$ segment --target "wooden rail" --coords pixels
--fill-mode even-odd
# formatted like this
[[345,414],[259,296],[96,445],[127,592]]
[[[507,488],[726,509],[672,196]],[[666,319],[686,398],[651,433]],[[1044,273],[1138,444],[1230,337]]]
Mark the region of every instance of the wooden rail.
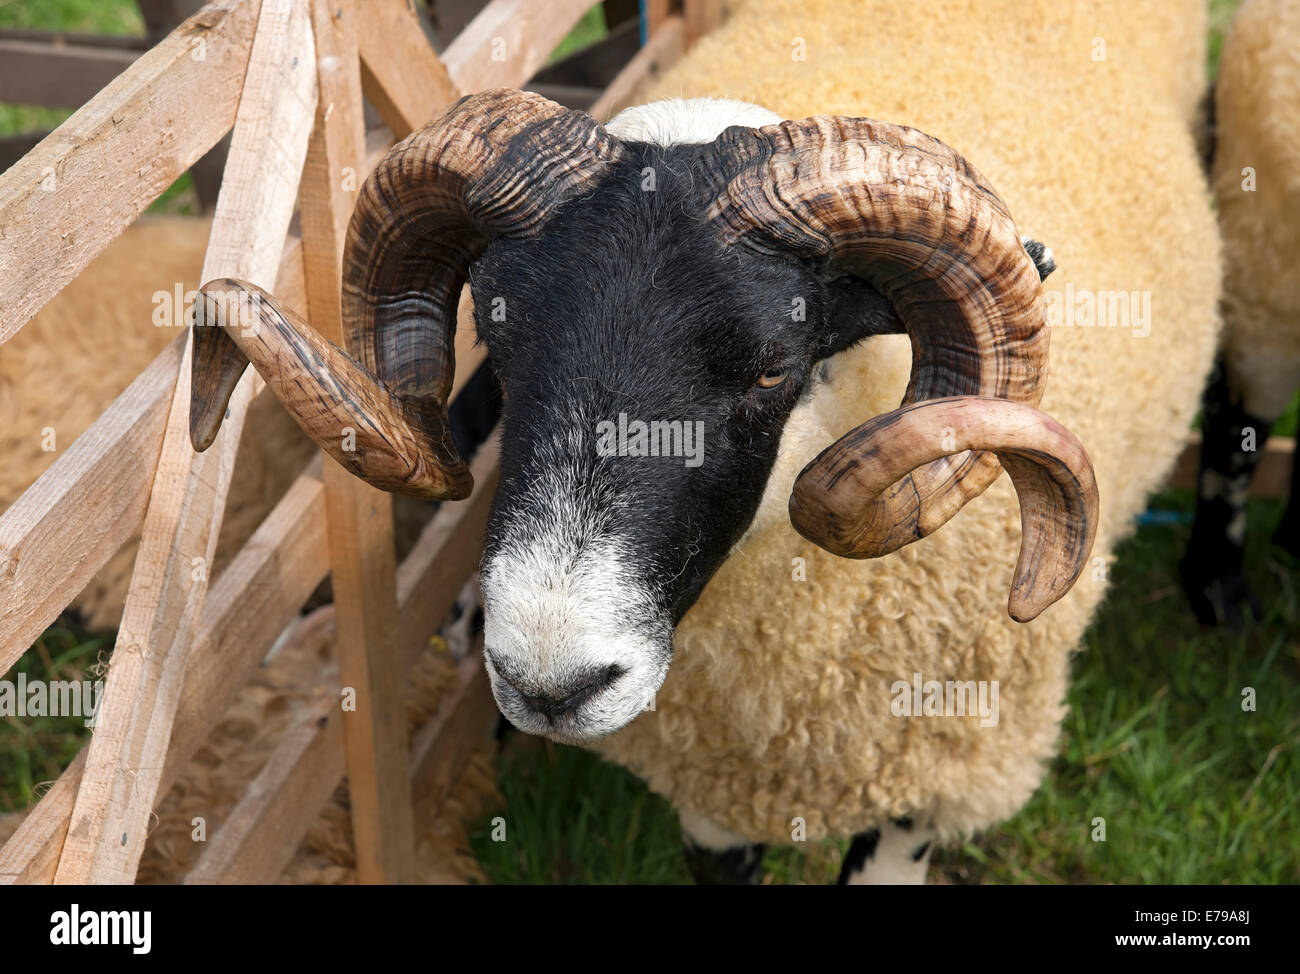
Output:
[[[407,742],[397,676],[411,668],[475,568],[498,472],[495,439],[478,451],[472,497],[440,509],[400,567],[394,564],[390,500],[318,458],[305,470],[218,578],[207,579],[245,411],[264,386],[251,369],[241,382],[215,445],[197,456],[188,443],[189,341],[179,336],[0,518],[0,673],[8,669],[125,542],[141,534],[135,569],[93,736],[0,851],[0,882],[130,882],[134,877],[153,810],[327,571],[332,575],[341,684],[358,690],[358,711],[342,712],[336,695],[323,699],[285,738],[201,857],[189,882],[273,881],[344,774],[348,776],[361,881],[402,881],[412,860],[412,810],[441,800],[495,711],[477,653],[465,659],[437,715]],[[214,0],[153,47],[70,38],[80,62],[121,73],[0,177],[0,344],[12,336],[184,171],[233,128],[231,144],[202,278],[231,275],[261,283],[335,341],[342,338],[337,295],[342,236],[360,183],[393,140],[417,128],[463,92],[526,83],[589,6],[591,0],[491,0],[439,58],[427,44],[405,0]],[[594,107],[607,115],[680,54],[688,24],[709,24],[717,12],[666,12]],[[474,341],[468,290],[460,300],[455,397],[484,356]],[[362,134],[361,93],[377,107],[389,130]],[[0,49],[30,57],[43,38],[0,36]],[[607,73],[611,49],[630,50],[626,28],[601,54]],[[294,209],[301,213],[301,234],[288,231]]]

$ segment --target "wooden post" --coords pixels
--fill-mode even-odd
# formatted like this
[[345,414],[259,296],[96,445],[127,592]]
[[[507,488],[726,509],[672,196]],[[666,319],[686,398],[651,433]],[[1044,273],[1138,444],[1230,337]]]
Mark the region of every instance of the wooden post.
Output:
[[[191,644],[204,600],[236,449],[254,386],[251,371],[236,389],[222,433],[211,449],[196,457],[189,443],[190,355],[182,359],[135,568],[98,717],[55,879],[64,883],[129,883],[134,879],[163,768]],[[273,284],[291,215],[316,103],[315,55],[307,10],[296,0],[263,0],[235,125],[235,133],[203,271],[203,280],[232,275],[269,288]]]
[[454,102],[459,95],[445,68],[424,36],[417,14],[402,0],[367,0],[363,17],[355,18],[352,27],[361,58],[362,83],[364,92],[398,140],[405,137],[431,120],[437,111]]
[[683,0],[683,18],[685,34],[685,45],[688,49],[700,39],[715,30],[723,21],[723,7],[722,0]]
[[[324,474],[333,593],[338,619],[340,674],[344,695],[355,694],[341,716],[359,880],[369,883],[395,883],[410,880],[414,837],[407,767],[407,728],[400,681],[402,670],[397,644],[396,568],[391,496],[362,482],[326,456]],[[340,280],[345,235],[360,184],[364,155],[364,128],[360,68],[352,0],[312,0],[312,16],[317,42],[320,94],[316,124],[309,146],[300,199],[308,312],[314,326],[335,344],[344,345],[341,315]]]

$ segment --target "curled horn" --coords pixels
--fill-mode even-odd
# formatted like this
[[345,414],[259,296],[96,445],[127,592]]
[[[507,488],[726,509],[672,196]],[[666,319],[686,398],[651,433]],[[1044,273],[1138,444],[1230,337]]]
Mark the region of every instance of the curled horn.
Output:
[[[590,117],[528,92],[497,88],[463,98],[438,119],[393,147],[362,186],[348,230],[343,261],[342,308],[346,352],[323,339],[263,292],[237,281],[210,282],[197,308],[205,324],[216,324],[238,349],[225,351],[210,339],[195,344],[191,437],[196,449],[206,449],[215,436],[246,355],[308,436],[356,475],[383,489],[434,500],[463,498],[469,494],[473,479],[451,440],[446,405],[453,381],[456,304],[470,265],[494,237],[535,235],[559,205],[595,184],[621,154],[621,145]],[[343,448],[345,427],[355,431],[355,441]]]
[[857,558],[883,556],[938,529],[1008,468],[1020,499],[1025,529],[1010,607],[1013,617],[1026,622],[1068,591],[1086,561],[1096,531],[1097,491],[1088,455],[1068,431],[1037,410],[1046,376],[1048,341],[1039,265],[1023,243],[1004,204],[980,174],[954,149],[916,130],[866,119],[817,117],[751,129],[729,128],[714,142],[704,162],[710,171],[710,216],[727,242],[806,261],[829,277],[848,274],[868,282],[890,301],[912,341],[912,374],[900,408],[860,426],[823,451],[797,478],[790,501],[790,519],[799,533],[835,554]]

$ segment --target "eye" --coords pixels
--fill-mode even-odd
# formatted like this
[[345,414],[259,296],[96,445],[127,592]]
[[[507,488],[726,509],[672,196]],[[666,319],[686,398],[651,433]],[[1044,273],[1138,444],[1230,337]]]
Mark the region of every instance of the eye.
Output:
[[784,384],[790,374],[791,369],[772,369],[762,373],[755,384],[760,388],[765,389],[774,389]]

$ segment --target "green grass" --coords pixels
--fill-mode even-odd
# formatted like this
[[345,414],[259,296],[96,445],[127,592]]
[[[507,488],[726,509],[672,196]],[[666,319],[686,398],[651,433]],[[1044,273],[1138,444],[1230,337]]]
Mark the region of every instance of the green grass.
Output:
[[1209,0],[1208,15],[1209,25],[1207,43],[1208,68],[1211,77],[1216,75],[1224,39],[1233,16],[1241,0]]
[[[91,734],[82,717],[19,717],[10,715],[0,719],[0,814],[30,807],[41,783],[56,780]],[[45,632],[32,648],[2,678],[14,684],[23,672],[29,681],[66,681],[95,680],[106,672],[105,665],[113,644],[112,636],[90,636],[69,619],[63,618]]]
[[144,23],[134,0],[0,0],[0,27],[65,31],[75,33],[94,33],[143,36],[145,32]]
[[[506,803],[484,818],[471,834],[472,849],[494,882],[501,884],[571,883],[582,884],[635,883],[686,883],[691,881],[680,852],[680,831],[672,809],[631,774],[584,751],[512,733],[498,760],[498,782]],[[504,836],[500,835],[498,817],[504,818]]]
[[[1250,503],[1249,574],[1268,615],[1243,634],[1202,630],[1193,620],[1177,585],[1176,566],[1189,536],[1186,524],[1143,526],[1118,552],[1110,593],[1076,658],[1060,752],[1038,793],[1017,816],[984,836],[936,854],[930,878],[948,883],[1300,883],[1300,676],[1300,574],[1293,560],[1267,542],[1282,509],[1277,501]],[[505,804],[487,814],[474,831],[474,850],[489,877],[496,883],[668,883],[688,881],[680,857],[680,835],[672,809],[625,771],[579,750],[514,738],[498,771]],[[768,883],[833,882],[845,842],[769,850],[765,862]],[[1192,495],[1171,490],[1155,499],[1157,508],[1190,514]],[[506,818],[507,842],[491,842],[491,817]],[[1256,690],[1257,711],[1243,713],[1241,691],[1248,686]],[[1106,841],[1090,840],[1093,818],[1106,819]]]
[[607,27],[603,7],[596,5],[589,9],[582,17],[566,37],[549,55],[547,63],[557,61],[582,48],[596,42],[607,34]]

